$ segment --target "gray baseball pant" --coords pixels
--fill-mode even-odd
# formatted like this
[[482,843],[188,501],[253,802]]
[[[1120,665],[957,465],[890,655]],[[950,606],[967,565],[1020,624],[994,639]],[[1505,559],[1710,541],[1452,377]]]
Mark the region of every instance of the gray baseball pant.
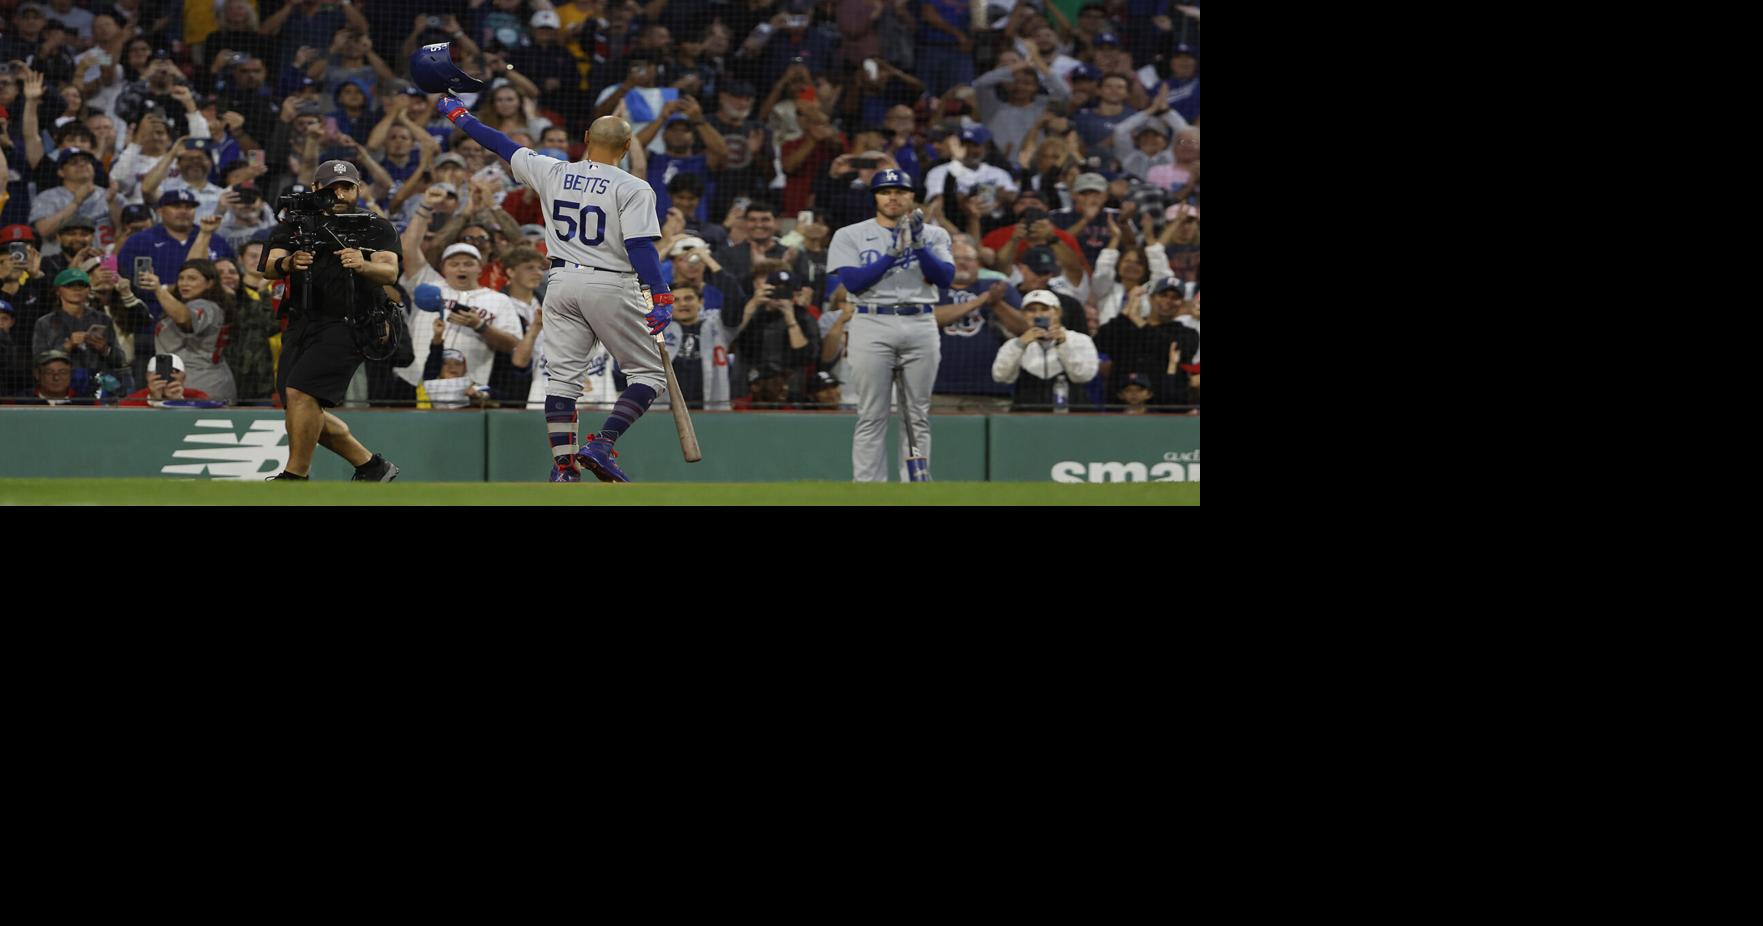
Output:
[[659,396],[665,393],[665,376],[660,352],[643,319],[651,307],[637,283],[636,274],[564,267],[549,269],[544,303],[546,395],[578,399],[596,343],[604,343],[630,382],[648,385]]
[[898,369],[905,400],[900,410],[918,451],[929,463],[931,446],[929,415],[932,391],[940,358],[940,336],[933,316],[929,313],[907,317],[858,314],[848,324],[848,360],[858,388],[858,420],[854,434],[852,454],[854,482],[886,482],[885,437],[895,385],[895,374]]

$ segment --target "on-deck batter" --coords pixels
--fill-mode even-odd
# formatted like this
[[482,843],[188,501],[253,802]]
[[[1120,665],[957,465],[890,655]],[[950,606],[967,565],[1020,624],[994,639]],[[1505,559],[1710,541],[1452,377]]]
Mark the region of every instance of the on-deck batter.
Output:
[[[629,123],[613,115],[594,120],[587,134],[588,160],[570,163],[536,153],[477,121],[457,99],[443,96],[435,107],[474,139],[509,162],[514,177],[538,194],[547,223],[546,241],[551,263],[543,307],[546,331],[546,417],[554,461],[550,482],[579,482],[579,463],[605,482],[630,482],[615,460],[614,443],[665,389],[664,361],[653,337],[670,322],[672,295],[662,276],[654,241],[661,236],[653,191],[647,182],[615,166],[628,150],[631,132]],[[592,353],[603,342],[630,381],[601,430],[577,451],[576,404]]]
[[931,394],[940,357],[940,338],[934,314],[940,288],[951,284],[954,274],[950,234],[940,227],[924,225],[922,214],[913,210],[914,193],[908,175],[894,169],[875,172],[869,183],[876,205],[876,218],[838,229],[829,248],[827,266],[858,304],[848,328],[848,357],[860,400],[852,453],[854,481],[886,481],[885,436],[897,376],[902,391],[901,412],[908,441],[924,459],[922,471],[910,472],[913,481],[929,481]]

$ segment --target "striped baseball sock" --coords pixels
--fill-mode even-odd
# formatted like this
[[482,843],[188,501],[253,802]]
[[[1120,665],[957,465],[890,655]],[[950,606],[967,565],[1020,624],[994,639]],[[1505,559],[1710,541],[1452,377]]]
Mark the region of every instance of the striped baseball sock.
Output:
[[614,443],[637,419],[643,415],[658,395],[652,387],[638,383],[632,383],[621,395],[612,413],[599,430],[595,440],[604,440],[609,443]]
[[575,399],[547,395],[545,409],[549,439],[555,460],[561,465],[566,466],[577,450],[576,435],[577,412]]

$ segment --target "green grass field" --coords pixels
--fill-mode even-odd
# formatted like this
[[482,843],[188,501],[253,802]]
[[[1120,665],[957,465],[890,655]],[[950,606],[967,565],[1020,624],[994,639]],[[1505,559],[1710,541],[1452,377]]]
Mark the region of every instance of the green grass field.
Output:
[[430,506],[613,505],[1021,505],[1200,505],[1200,486],[1193,483],[1135,483],[1089,484],[948,482],[919,485],[816,482],[736,484],[605,484],[421,483],[361,484],[345,482],[304,484],[156,479],[0,479],[0,505],[407,505]]

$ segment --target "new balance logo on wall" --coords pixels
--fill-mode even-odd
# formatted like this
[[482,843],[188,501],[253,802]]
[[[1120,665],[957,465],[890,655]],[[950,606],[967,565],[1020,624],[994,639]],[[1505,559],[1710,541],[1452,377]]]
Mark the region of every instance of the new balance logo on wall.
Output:
[[206,474],[216,479],[251,481],[275,474],[286,466],[289,449],[286,441],[285,422],[279,419],[253,421],[242,437],[235,435],[235,423],[225,419],[199,419],[193,424],[197,430],[184,438],[184,444],[200,445],[200,449],[179,449],[172,454],[176,458],[203,462],[170,464],[161,468],[160,473],[170,475],[199,476]]

